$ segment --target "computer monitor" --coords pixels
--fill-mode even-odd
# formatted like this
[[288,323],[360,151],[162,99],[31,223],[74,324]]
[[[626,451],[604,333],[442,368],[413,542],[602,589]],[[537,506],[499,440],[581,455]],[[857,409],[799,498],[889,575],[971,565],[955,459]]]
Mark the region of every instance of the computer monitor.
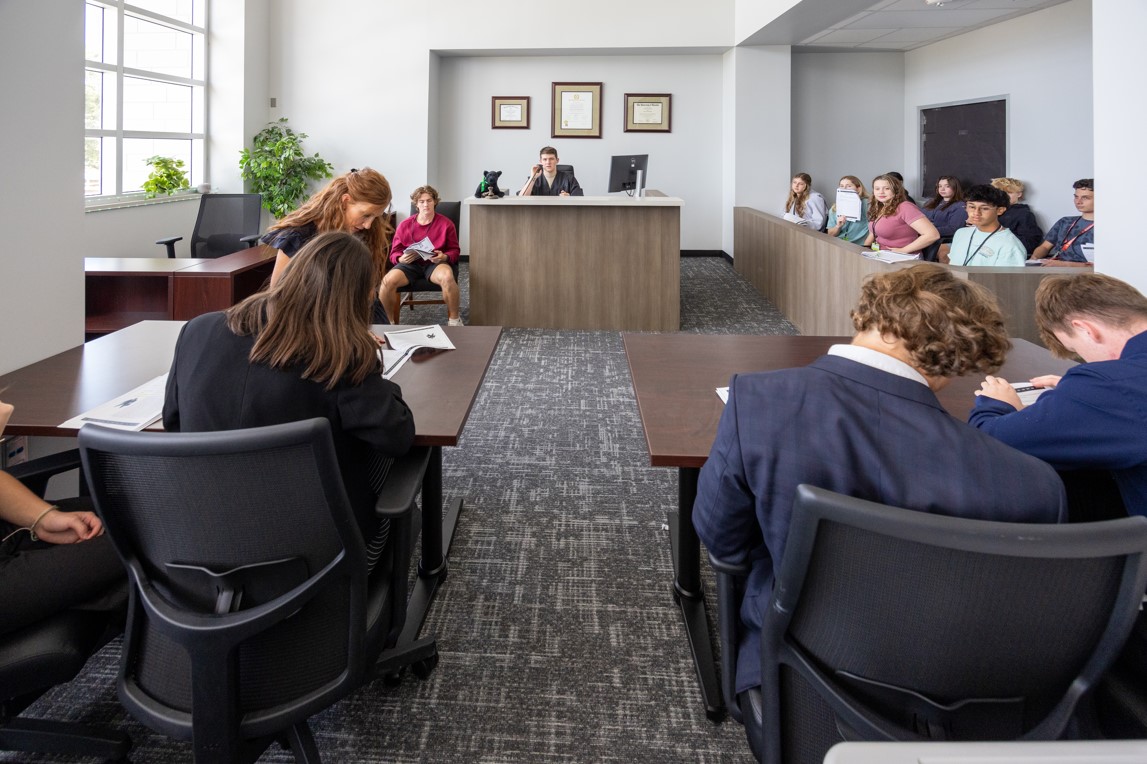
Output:
[[624,191],[632,195],[636,191],[638,196],[642,196],[646,185],[648,155],[626,155],[622,156],[612,156],[611,161],[608,189],[609,193]]

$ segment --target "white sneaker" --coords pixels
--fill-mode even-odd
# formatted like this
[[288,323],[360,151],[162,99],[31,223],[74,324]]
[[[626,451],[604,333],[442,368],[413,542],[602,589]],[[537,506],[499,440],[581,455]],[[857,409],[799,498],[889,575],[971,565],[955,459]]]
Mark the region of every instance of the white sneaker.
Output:
[[460,316],[457,318],[448,318],[448,326],[464,326],[464,323]]

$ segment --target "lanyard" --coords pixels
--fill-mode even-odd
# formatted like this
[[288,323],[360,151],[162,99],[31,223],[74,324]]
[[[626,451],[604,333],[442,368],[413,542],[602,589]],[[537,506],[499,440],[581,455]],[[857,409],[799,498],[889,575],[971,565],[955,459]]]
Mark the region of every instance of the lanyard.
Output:
[[968,262],[977,255],[980,250],[995,233],[1002,229],[1002,224],[998,224],[996,229],[989,233],[979,245],[974,252],[971,252],[971,245],[974,233],[970,236],[966,250],[966,256],[962,265],[967,266]]
[[[1091,230],[1094,226],[1094,221],[1083,229],[1073,237],[1065,240],[1064,244],[1060,247],[1060,252],[1066,252],[1076,239]],[[1083,220],[1082,215],[1074,221],[1065,233],[1065,238],[1073,230],[1076,225]],[[1058,257],[1058,252],[1054,257]]]

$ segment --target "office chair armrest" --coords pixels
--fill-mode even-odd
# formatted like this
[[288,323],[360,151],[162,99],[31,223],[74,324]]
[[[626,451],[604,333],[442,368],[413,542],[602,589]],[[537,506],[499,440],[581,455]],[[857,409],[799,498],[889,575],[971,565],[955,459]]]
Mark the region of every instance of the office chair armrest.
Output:
[[183,239],[181,236],[175,236],[158,240],[154,243],[158,245],[164,245],[167,249],[167,256],[170,258],[175,258],[175,250],[174,243]]
[[6,471],[11,475],[16,478],[28,488],[39,496],[43,496],[50,478],[55,475],[81,467],[78,449],[72,449],[67,451],[57,453],[12,466]]
[[254,247],[258,242],[261,237],[261,234],[257,233],[242,237],[239,239],[240,243],[244,243],[250,248]]
[[376,503],[376,512],[379,517],[391,518],[400,516],[408,512],[422,486],[422,481],[429,463],[430,447],[415,447],[405,455],[394,460],[388,473],[382,490]]
[[719,558],[710,553],[709,556],[710,564],[717,573],[722,574],[730,575],[741,578],[746,578],[751,571],[751,567],[749,563],[745,562],[734,562],[730,560]]

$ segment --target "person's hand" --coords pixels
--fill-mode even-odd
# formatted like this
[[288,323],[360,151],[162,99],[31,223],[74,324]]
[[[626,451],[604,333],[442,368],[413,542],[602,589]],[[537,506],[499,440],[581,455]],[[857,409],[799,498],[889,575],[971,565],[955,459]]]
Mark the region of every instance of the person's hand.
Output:
[[409,264],[421,259],[419,255],[415,253],[408,253],[404,252],[397,260],[401,263]]
[[430,261],[431,263],[438,264],[448,261],[448,257],[440,250],[434,250],[434,254]]
[[386,343],[385,339],[372,331],[368,331],[372,339],[379,347],[383,347]]
[[978,396],[983,396],[995,399],[1010,405],[1018,411],[1024,407],[1017,393],[1007,380],[1000,377],[986,376],[981,384],[981,388],[974,393]]
[[1055,388],[1062,377],[1058,375],[1040,375],[1042,376],[1033,377],[1030,381],[1034,386],[1042,388]]
[[542,166],[539,164],[534,164],[531,169],[530,174],[535,177],[542,172]]
[[567,197],[571,195],[569,193],[565,191],[560,191],[559,196],[563,197]]
[[65,512],[55,508],[42,517],[35,526],[34,531],[37,538],[52,544],[71,544],[89,540],[103,534],[103,527],[101,521],[93,512],[87,511]]
[[890,252],[905,254],[909,254],[906,249],[902,247],[892,248],[886,250]]
[[0,434],[1,436],[14,410],[14,406],[10,404],[0,401]]
[[838,216],[838,222],[836,227],[839,228],[854,220],[846,216]]

